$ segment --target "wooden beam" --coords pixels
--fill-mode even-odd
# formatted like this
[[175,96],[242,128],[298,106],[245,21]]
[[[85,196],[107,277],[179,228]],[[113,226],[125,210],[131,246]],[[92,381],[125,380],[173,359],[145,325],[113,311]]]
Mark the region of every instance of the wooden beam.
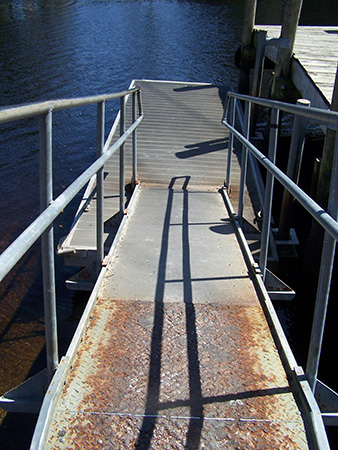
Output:
[[291,59],[293,52],[297,29],[299,21],[300,14],[302,6],[303,0],[288,0],[285,6],[283,21],[281,32],[281,37],[290,39],[290,44],[289,48],[279,48],[278,51],[275,75],[277,77],[289,77],[291,64]]
[[254,31],[256,12],[256,8],[257,0],[246,0],[245,4],[244,15],[242,34],[242,46],[252,46],[253,29]]
[[[302,6],[303,0],[287,0],[284,11],[281,33],[281,38],[287,38],[290,40],[290,44],[289,48],[278,48],[276,67],[272,87],[271,97],[273,98],[282,99],[287,92],[281,91],[280,86],[285,84],[289,78],[290,74],[291,64],[294,46],[299,19]],[[292,90],[291,84],[287,90]],[[280,83],[280,79],[284,79],[282,83]]]
[[238,88],[239,92],[245,94],[249,94],[250,78],[250,69],[254,60],[253,35],[255,23],[256,11],[257,0],[246,0],[245,4],[244,13],[243,25],[241,46],[239,50],[240,54],[239,62],[240,72],[240,79]]
[[[320,167],[317,191],[317,201],[324,209],[327,205],[330,187],[333,158],[335,146],[336,134],[336,130],[327,129],[323,149],[323,153]],[[330,110],[334,111],[338,111],[338,64],[336,75]]]

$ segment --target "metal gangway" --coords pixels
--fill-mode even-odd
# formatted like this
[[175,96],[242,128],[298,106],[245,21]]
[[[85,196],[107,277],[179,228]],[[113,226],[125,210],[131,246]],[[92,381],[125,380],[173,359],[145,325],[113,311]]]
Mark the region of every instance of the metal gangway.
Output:
[[[336,199],[337,195],[338,143],[337,139],[328,212],[324,211],[287,176],[275,166],[279,110],[294,114],[337,129],[338,113],[250,97],[228,92],[221,123],[229,133],[226,179],[224,186],[190,187],[190,173],[176,173],[166,186],[152,186],[137,178],[137,148],[142,139],[142,127],[137,140],[136,132],[147,112],[143,110],[139,86],[121,93],[21,106],[0,110],[0,122],[39,115],[41,168],[41,215],[0,255],[0,280],[4,278],[36,240],[42,237],[42,249],[48,373],[46,380],[38,378],[1,398],[1,406],[11,410],[30,411],[39,407],[39,399],[33,397],[45,382],[46,388],[31,448],[99,448],[103,447],[136,448],[216,448],[220,446],[251,448],[329,448],[324,423],[332,425],[337,422],[336,394],[320,382],[317,377],[334,254],[338,231]],[[278,319],[265,285],[271,232],[271,207],[274,180],[278,180],[326,230],[315,314],[306,373],[296,362]],[[66,355],[58,361],[54,262],[53,221],[95,174],[96,178],[96,206],[97,278],[88,303]],[[51,190],[51,155],[52,111],[97,102],[97,160],[55,200]],[[267,169],[259,261],[253,258],[242,230],[248,166],[252,156]],[[103,167],[119,150],[119,227],[109,251],[104,251],[104,194]],[[249,140],[250,109],[253,103],[272,109],[268,157],[262,154]],[[121,98],[119,138],[112,144],[116,125],[104,144],[104,102],[114,98]],[[133,195],[125,209],[125,141],[131,137]],[[231,177],[231,169],[234,165],[235,140],[241,144],[241,168],[236,212],[230,200],[237,192]],[[128,97],[132,97],[132,124],[125,130],[125,112]],[[331,408],[321,411],[317,402],[320,397]],[[240,101],[245,103],[245,118],[239,117]],[[203,86],[192,87],[186,84],[183,90],[200,91]]]

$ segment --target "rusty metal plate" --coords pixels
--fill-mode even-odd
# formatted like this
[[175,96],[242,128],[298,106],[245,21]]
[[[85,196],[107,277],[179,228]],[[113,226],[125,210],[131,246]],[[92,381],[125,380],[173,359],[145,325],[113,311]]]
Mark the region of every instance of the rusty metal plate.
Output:
[[221,448],[234,449],[308,449],[302,417],[295,402],[264,316],[260,307],[221,304],[157,303],[134,301],[107,301],[99,299],[68,378],[50,430],[47,448],[60,449],[108,448],[129,449],[217,449]]

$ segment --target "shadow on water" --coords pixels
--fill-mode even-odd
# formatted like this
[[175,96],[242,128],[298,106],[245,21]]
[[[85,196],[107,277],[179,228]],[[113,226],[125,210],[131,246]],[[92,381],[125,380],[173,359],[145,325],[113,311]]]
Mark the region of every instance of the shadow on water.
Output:
[[[153,436],[158,412],[164,407],[160,403],[161,369],[161,363],[162,357],[161,353],[164,317],[164,290],[166,274],[166,265],[168,253],[170,222],[174,193],[174,187],[177,180],[183,178],[184,182],[182,187],[183,193],[182,237],[183,259],[183,300],[185,304],[187,349],[189,378],[190,412],[190,420],[186,443],[186,449],[198,449],[204,420],[203,415],[203,403],[198,351],[195,310],[193,303],[189,245],[188,216],[189,206],[187,189],[190,177],[173,177],[168,188],[168,198],[164,221],[157,282],[155,297],[154,325],[151,344],[151,357],[145,415],[135,449],[147,449],[151,447],[151,440]],[[176,402],[173,402],[169,407],[173,408]]]

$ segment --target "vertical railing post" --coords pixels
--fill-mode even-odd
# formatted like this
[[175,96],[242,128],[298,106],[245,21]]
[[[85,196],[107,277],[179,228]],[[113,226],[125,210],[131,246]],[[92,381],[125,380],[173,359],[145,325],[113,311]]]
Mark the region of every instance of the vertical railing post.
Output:
[[[104,256],[104,244],[103,240],[104,226],[104,193],[103,180],[104,171],[103,173],[103,167],[96,173],[97,195],[96,224],[97,255],[97,275],[101,268],[102,263]],[[103,101],[97,104],[97,144],[96,155],[98,159],[103,153],[104,140],[105,124],[105,102]]]
[[[292,135],[286,175],[290,178],[297,184],[298,184],[303,153],[306,130],[306,117],[297,115],[294,118]],[[278,235],[278,239],[289,239],[291,207],[292,203],[292,197],[288,190],[285,189],[283,195],[280,217]],[[300,105],[310,107],[311,103],[309,100],[303,99],[298,99],[296,104]]]
[[[41,237],[42,253],[43,288],[44,302],[45,326],[48,379],[51,380],[58,363],[57,321],[56,306],[55,272],[54,251],[54,234],[53,225],[50,225]],[[40,156],[40,208],[41,212],[45,210],[53,200],[52,160],[52,110],[39,116],[39,134]]]
[[[267,31],[265,30],[258,30],[257,45],[253,81],[252,85],[251,96],[256,97],[260,97],[261,95],[262,84],[264,68],[265,54]],[[252,135],[255,133],[257,117],[257,105],[253,102],[251,113],[251,131]]]
[[[242,147],[241,169],[240,186],[239,194],[238,211],[238,217],[241,222],[243,215],[244,203],[245,189],[247,173],[248,150],[244,144]],[[244,125],[243,136],[247,139],[249,139],[250,129],[250,122],[251,102],[246,101],[245,106]]]
[[[124,143],[120,147],[120,166],[119,189],[119,206],[120,214],[122,215],[124,214],[125,192],[125,159]],[[121,97],[120,102],[120,136],[124,135],[125,129],[125,97]]]
[[[314,315],[307,362],[306,373],[312,390],[315,391],[320,358],[323,338],[328,304],[334,259],[336,245],[336,241],[325,231],[318,286]],[[332,171],[328,209],[329,214],[337,221],[338,217],[338,205],[337,201],[338,195],[338,132],[335,141],[334,158],[332,166]]]
[[[134,188],[137,182],[137,130],[135,129],[132,134],[132,180],[133,186]],[[132,97],[132,122],[134,123],[136,119],[136,92],[133,92]]]
[[[234,135],[230,132],[229,138],[228,155],[227,165],[226,182],[226,186],[228,190],[229,194],[231,190],[231,176],[232,156],[234,139]],[[230,97],[230,106],[228,123],[233,127],[235,126],[236,101],[237,101],[235,97]]]
[[140,87],[138,87],[137,96],[138,101],[138,105],[139,115],[142,115],[143,113],[142,99],[141,95],[141,91]]
[[[268,171],[266,175],[265,194],[263,212],[263,220],[261,238],[261,243],[259,263],[263,278],[265,280],[267,262],[269,242],[270,232],[271,214],[274,180],[274,176]],[[277,143],[278,133],[279,111],[273,108],[271,111],[270,132],[269,137],[269,143],[268,158],[275,164],[276,159]]]

